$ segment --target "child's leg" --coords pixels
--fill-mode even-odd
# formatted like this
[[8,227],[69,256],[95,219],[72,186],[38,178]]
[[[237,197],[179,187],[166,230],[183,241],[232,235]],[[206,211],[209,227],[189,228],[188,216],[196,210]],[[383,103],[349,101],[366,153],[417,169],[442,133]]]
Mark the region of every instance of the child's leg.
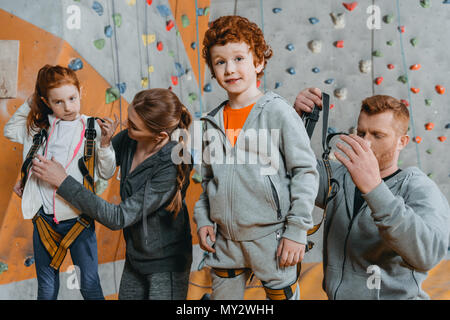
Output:
[[244,298],[245,285],[250,275],[250,270],[232,278],[222,278],[216,275],[216,273],[211,269],[212,285],[212,289],[211,300],[243,300]]
[[243,242],[243,245],[245,252],[249,257],[249,261],[251,264],[252,270],[257,278],[260,279],[265,288],[274,289],[284,289],[288,292],[291,291],[293,295],[288,299],[293,300],[300,300],[300,288],[297,283],[297,266],[293,266],[282,268],[279,267],[277,262],[276,253],[278,248],[279,238],[276,234],[282,235],[282,229],[276,232],[257,240],[245,242]]
[[104,300],[103,292],[101,287],[100,280],[98,273],[98,266],[97,243],[95,231],[95,225],[93,221],[89,228],[84,229],[70,247],[70,251],[73,263],[80,268],[80,290],[82,295],[85,300]]
[[59,287],[59,271],[54,269],[50,266],[51,258],[40,240],[38,231],[35,223],[33,223],[34,227],[33,234],[33,245],[35,264],[36,272],[38,283],[38,289],[37,300],[56,300],[58,295]]
[[143,300],[147,299],[148,295],[148,283],[146,278],[135,270],[133,268],[130,264],[127,259],[126,259],[124,268],[120,284],[118,300]]
[[147,276],[149,284],[148,300],[186,300],[189,282],[190,269],[182,272],[170,272],[154,273]]

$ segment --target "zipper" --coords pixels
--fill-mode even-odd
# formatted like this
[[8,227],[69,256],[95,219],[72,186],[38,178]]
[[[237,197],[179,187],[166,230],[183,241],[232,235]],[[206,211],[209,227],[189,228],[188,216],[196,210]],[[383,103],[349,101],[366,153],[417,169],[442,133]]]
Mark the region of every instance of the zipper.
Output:
[[280,220],[282,219],[281,209],[279,197],[278,192],[275,187],[275,186],[270,177],[271,176],[267,176],[271,186],[272,194],[273,197],[277,208],[277,219]]

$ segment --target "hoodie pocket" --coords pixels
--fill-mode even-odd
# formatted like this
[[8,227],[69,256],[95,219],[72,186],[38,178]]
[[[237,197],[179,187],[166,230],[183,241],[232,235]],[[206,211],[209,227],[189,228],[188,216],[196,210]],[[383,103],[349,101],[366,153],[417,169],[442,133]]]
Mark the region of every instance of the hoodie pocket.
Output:
[[280,220],[282,219],[281,203],[280,202],[279,192],[276,187],[276,185],[272,179],[271,176],[265,176],[268,181],[268,183],[270,187],[271,193],[269,196],[271,200],[273,206],[276,211],[277,215],[277,219]]

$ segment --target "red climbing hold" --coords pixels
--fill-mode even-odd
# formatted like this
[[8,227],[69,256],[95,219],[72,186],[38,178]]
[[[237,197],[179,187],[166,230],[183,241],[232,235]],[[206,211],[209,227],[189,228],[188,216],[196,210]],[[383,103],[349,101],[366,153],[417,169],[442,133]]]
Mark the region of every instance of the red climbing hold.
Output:
[[411,90],[413,93],[417,94],[420,90],[421,89],[417,88],[412,87]]
[[401,33],[404,33],[405,31],[405,26],[399,26],[398,29]]
[[174,24],[173,20],[169,20],[168,22],[167,20],[166,26],[166,30],[169,31],[176,25]]
[[391,70],[395,68],[396,67],[392,64],[388,64],[387,67],[387,68]]
[[440,136],[439,135],[438,140],[442,142],[446,141],[447,138],[444,136]]
[[342,3],[345,8],[350,11],[353,11],[356,7],[358,3],[359,2],[344,3],[346,2]]
[[158,51],[162,51],[163,49],[163,45],[162,41],[158,41],[157,44],[157,49]]
[[407,100],[403,99],[399,100],[407,107],[409,107],[409,102]]
[[334,104],[331,104],[330,106],[330,110],[334,108]]
[[415,64],[410,66],[410,70],[418,70],[422,67],[421,66],[420,64]]
[[146,0],[147,4],[150,5],[152,4],[152,0]]
[[335,42],[335,46],[338,48],[343,48],[344,46],[344,41],[342,40],[337,41]]
[[443,94],[445,93],[445,89],[444,87],[440,85],[436,85],[435,90],[436,88],[437,93],[442,95]]
[[425,129],[428,130],[428,131],[433,129],[434,127],[434,123],[430,122],[425,124]]
[[383,79],[383,77],[378,77],[375,79],[375,83],[378,85],[380,85],[382,83]]
[[413,140],[415,140],[413,141],[419,144],[421,143],[422,139],[420,136],[416,136]]
[[173,85],[177,85],[178,83],[178,77],[176,76],[172,76],[171,79]]

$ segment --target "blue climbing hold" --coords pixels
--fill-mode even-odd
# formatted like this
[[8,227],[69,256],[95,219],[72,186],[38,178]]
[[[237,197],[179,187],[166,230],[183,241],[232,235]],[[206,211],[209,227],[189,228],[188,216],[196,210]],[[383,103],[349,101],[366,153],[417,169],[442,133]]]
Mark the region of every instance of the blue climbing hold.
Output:
[[310,19],[309,17],[309,22],[314,25],[315,24],[319,22],[320,21],[319,19],[315,17],[311,17]]
[[196,48],[196,42],[192,42],[190,46],[191,46],[191,48],[195,50]]
[[293,51],[295,48],[293,44],[289,43],[288,45],[287,43],[286,49],[290,51]]
[[204,14],[204,8],[198,8],[197,11],[197,15],[199,16],[203,16]]
[[275,85],[275,89],[279,88],[282,84],[281,82],[276,82]]
[[68,66],[68,68],[74,71],[75,71],[79,70],[83,68],[83,63],[81,59],[77,58],[76,58],[72,60],[71,61]]
[[450,0],[444,0],[443,3],[444,4],[450,4]]
[[104,11],[103,7],[98,1],[94,1],[92,7],[93,10],[100,16],[102,16]]
[[331,79],[326,79],[324,82],[327,84],[331,84],[335,81],[334,80],[333,78],[329,78]]
[[120,83],[116,84],[116,86],[119,90],[120,94],[124,94],[126,90],[127,87],[125,82]]
[[0,274],[3,273],[3,272],[8,270],[8,265],[6,263],[0,262]]
[[312,70],[312,72],[317,73],[321,72],[320,71],[320,69],[316,67],[315,66]]
[[448,129],[450,129],[450,123],[446,124],[445,128]]
[[176,62],[175,61],[176,76],[179,77],[183,76],[185,73],[185,71],[180,63]]
[[295,75],[296,73],[295,69],[292,67],[291,67],[287,69],[287,72],[292,75]]
[[273,8],[272,12],[273,10],[273,14],[274,12],[276,14],[282,11],[282,9],[280,8]]
[[27,257],[27,258],[24,263],[24,264],[26,267],[30,267],[35,261],[34,257]]
[[111,38],[113,34],[113,28],[109,25],[104,28],[104,33],[107,38]]
[[205,85],[203,89],[205,92],[211,92],[212,89],[211,84],[210,85],[209,83]]
[[170,16],[171,12],[169,8],[165,5],[159,5],[158,4],[157,9],[159,12],[161,16],[166,17]]

